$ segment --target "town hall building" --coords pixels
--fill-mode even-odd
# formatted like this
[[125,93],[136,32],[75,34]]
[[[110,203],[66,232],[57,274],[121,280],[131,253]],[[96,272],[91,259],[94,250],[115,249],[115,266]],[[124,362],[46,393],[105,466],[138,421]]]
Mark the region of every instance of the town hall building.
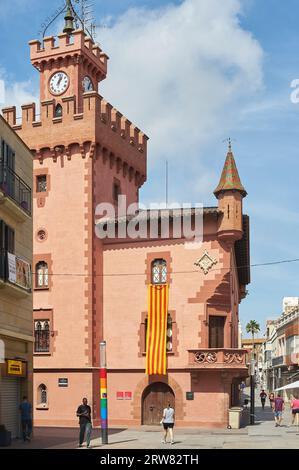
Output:
[[[249,236],[249,217],[243,213],[243,202],[246,192],[240,180],[230,145],[220,180],[214,194],[218,203],[213,207],[203,207],[203,240],[196,249],[186,249],[186,239],[171,237],[175,217],[170,217],[170,237],[164,237],[160,229],[155,239],[148,234],[143,238],[120,237],[101,239],[97,236],[98,221],[95,215],[98,204],[105,202],[117,206],[119,195],[126,195],[126,205],[139,202],[139,191],[147,179],[147,136],[101,96],[98,91],[107,74],[108,57],[84,30],[67,29],[56,38],[52,36],[30,42],[31,63],[40,75],[40,118],[36,114],[35,103],[22,105],[22,123],[16,123],[16,107],[3,109],[3,116],[32,151],[34,167],[33,201],[34,247],[34,296],[33,329],[35,338],[34,351],[34,418],[36,426],[77,426],[76,408],[86,396],[92,408],[94,425],[100,425],[99,343],[105,339],[107,346],[108,387],[108,414],[110,426],[159,424],[163,407],[170,402],[175,406],[177,425],[226,427],[228,423],[228,409],[239,401],[238,385],[248,374],[244,350],[238,348],[239,304],[246,295],[246,286],[250,283]],[[145,211],[142,216],[150,219],[150,211]],[[163,216],[161,212],[157,219],[160,227]]]

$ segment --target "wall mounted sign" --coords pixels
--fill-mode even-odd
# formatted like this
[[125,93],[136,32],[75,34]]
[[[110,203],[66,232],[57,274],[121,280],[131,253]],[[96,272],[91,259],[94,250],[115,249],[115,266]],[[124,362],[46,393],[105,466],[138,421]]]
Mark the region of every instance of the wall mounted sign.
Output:
[[194,400],[194,392],[186,392],[186,400],[191,401],[189,400]]
[[12,376],[16,376],[23,377],[24,375],[23,361],[10,360],[8,360],[7,363],[7,375]]
[[122,392],[118,391],[117,393],[116,391],[116,396],[117,400],[123,400],[124,398],[124,392]]
[[125,392],[124,395],[124,399],[127,400],[132,400],[132,392]]
[[58,381],[58,386],[61,387],[68,387],[68,379],[66,378],[59,378]]

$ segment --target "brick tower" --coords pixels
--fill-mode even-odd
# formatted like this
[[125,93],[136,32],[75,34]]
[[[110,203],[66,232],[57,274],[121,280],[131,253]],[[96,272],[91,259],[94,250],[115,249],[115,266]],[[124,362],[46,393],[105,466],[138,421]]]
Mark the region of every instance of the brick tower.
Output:
[[35,331],[34,382],[35,425],[73,426],[77,424],[75,413],[77,406],[86,395],[93,408],[94,423],[99,425],[99,412],[98,345],[102,337],[103,315],[103,261],[101,241],[95,236],[94,225],[95,208],[98,203],[105,202],[115,203],[119,194],[127,195],[127,205],[138,201],[139,189],[146,180],[147,137],[118,111],[102,98],[98,92],[99,83],[106,78],[108,57],[101,50],[81,29],[70,34],[64,33],[57,37],[45,37],[42,43],[36,40],[30,42],[31,63],[40,74],[40,117],[36,116],[35,103],[22,106],[22,123],[16,126],[16,107],[3,110],[4,117],[30,148],[34,157],[34,189],[33,193],[34,229],[34,327]]

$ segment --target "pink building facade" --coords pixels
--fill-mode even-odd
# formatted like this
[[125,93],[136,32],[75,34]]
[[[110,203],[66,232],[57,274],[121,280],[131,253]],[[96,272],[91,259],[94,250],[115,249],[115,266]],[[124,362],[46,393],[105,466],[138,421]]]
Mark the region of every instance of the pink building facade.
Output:
[[[249,219],[243,212],[243,199],[246,193],[240,181],[233,155],[229,150],[219,185],[215,192],[218,202],[217,206],[203,209],[203,242],[195,249],[186,249],[185,239],[156,237],[139,239],[119,238],[102,240],[97,237],[95,211],[99,203],[108,202],[116,206],[118,195],[127,195],[127,205],[139,201],[139,190],[147,178],[147,136],[98,94],[98,84],[106,78],[108,58],[82,30],[76,30],[72,35],[60,34],[57,41],[52,37],[30,42],[31,62],[40,74],[41,117],[37,119],[34,103],[22,106],[22,123],[17,125],[15,107],[3,109],[4,117],[32,150],[34,157],[34,267],[35,273],[33,327],[35,337],[34,362],[34,396],[35,426],[77,426],[76,410],[83,397],[87,397],[93,409],[94,425],[100,425],[99,392],[99,341],[107,341],[109,404],[109,425],[124,425],[159,424],[162,409],[169,400],[175,404],[177,424],[183,426],[227,426],[228,408],[238,402],[238,385],[247,375],[244,351],[238,349],[239,304],[246,294],[246,285],[250,282],[249,263]],[[148,314],[147,297],[148,286],[153,282],[153,269],[163,269],[164,278],[159,281],[169,284],[169,297],[167,335],[167,376],[149,376],[145,374],[147,319]]]

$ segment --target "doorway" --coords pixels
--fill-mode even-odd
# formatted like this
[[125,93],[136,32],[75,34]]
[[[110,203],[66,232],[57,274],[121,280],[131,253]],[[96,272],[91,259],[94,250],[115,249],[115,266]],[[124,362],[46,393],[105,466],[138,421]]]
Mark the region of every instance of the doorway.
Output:
[[166,384],[161,382],[157,382],[150,385],[144,390],[142,398],[142,425],[159,425],[162,418],[163,411],[168,405],[169,402],[173,408],[175,405],[175,396],[173,390]]

